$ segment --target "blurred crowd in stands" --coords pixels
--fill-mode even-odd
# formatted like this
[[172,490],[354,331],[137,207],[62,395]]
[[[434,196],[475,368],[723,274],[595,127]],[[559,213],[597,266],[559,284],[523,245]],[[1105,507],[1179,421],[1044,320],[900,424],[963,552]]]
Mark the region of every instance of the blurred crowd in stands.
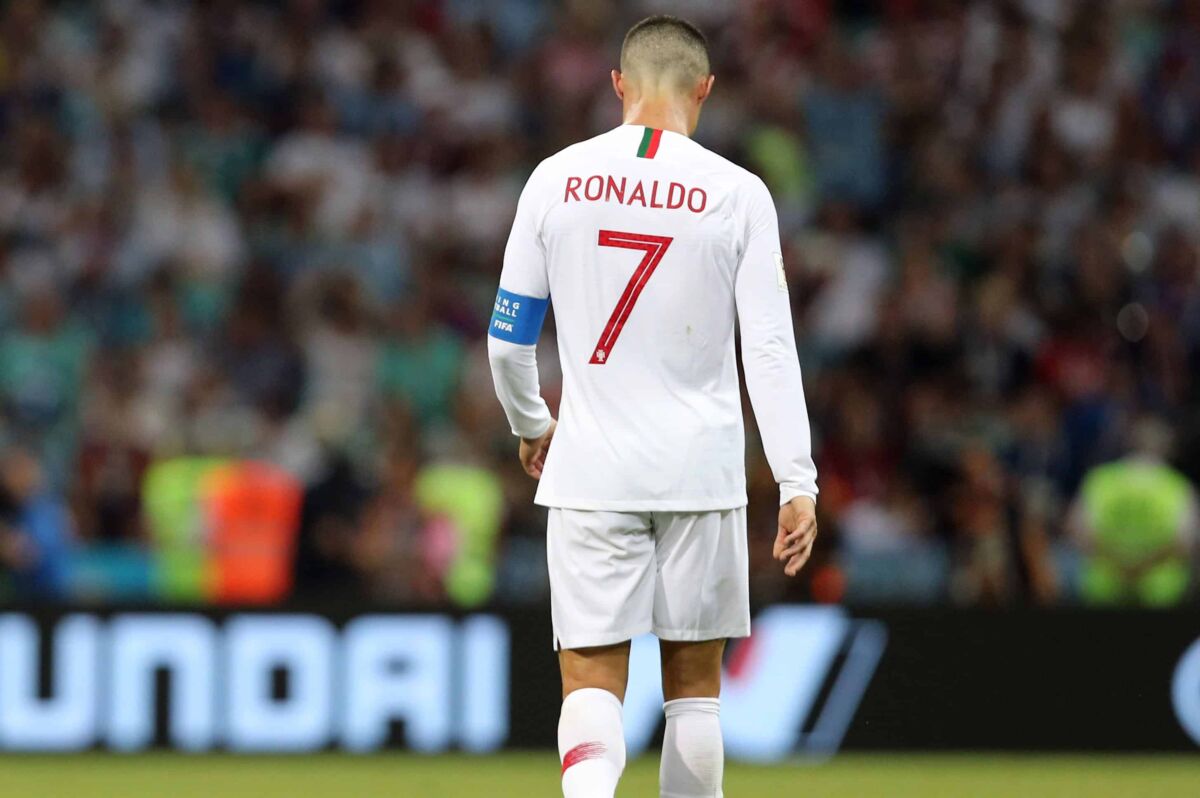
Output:
[[[708,32],[718,81],[696,137],[766,179],[779,208],[821,482],[819,553],[800,580],[789,583],[769,556],[778,493],[752,433],[749,450],[753,585],[757,599],[998,605],[1079,601],[1174,604],[1194,594],[1195,483],[1200,476],[1200,0],[398,0],[96,0],[10,0],[0,7],[0,551],[5,599],[163,599],[174,546],[205,547],[229,514],[264,515],[253,496],[209,506],[210,483],[158,466],[260,462],[293,482],[299,510],[271,515],[289,578],[265,600],[320,597],[417,605],[544,600],[544,520],[491,387],[484,338],[509,223],[524,179],[542,156],[621,123],[608,80],[626,27],[648,13],[678,11]],[[554,407],[560,384],[550,323],[540,350],[543,389]]]

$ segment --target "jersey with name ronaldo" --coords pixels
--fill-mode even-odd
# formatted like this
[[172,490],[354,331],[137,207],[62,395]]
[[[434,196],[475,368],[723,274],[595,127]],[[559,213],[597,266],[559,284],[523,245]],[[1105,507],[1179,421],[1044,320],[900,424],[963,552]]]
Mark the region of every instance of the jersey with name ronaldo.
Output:
[[[547,300],[552,298],[563,380],[559,422],[537,492],[538,504],[575,509],[693,511],[727,509],[745,505],[744,438],[734,340],[735,317],[760,314],[796,363],[774,208],[762,180],[682,135],[642,126],[625,125],[548,157],[532,174],[522,195],[506,253],[490,334],[499,341],[528,346],[535,343]],[[797,492],[810,492],[807,422],[801,393],[798,420],[803,436],[783,431],[777,478],[802,483]],[[549,418],[519,418],[527,403],[505,401],[514,430],[544,428]]]

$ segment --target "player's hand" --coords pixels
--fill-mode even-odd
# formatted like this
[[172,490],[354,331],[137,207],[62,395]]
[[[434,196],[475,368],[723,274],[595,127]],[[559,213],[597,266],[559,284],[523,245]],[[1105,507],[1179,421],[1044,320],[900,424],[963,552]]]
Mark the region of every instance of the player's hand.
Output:
[[536,479],[540,479],[552,438],[556,428],[556,420],[552,419],[549,427],[543,435],[537,438],[521,438],[519,450],[519,457],[525,472]]
[[780,508],[778,519],[778,530],[773,549],[773,555],[776,560],[785,563],[784,570],[787,576],[794,577],[800,570],[810,557],[817,533],[815,502],[807,496],[798,496]]

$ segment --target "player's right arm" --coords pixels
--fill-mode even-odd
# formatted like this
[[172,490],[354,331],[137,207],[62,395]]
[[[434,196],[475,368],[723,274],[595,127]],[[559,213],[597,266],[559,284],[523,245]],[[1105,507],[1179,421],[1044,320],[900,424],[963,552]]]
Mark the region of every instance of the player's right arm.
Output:
[[514,434],[521,438],[520,456],[524,469],[533,476],[539,477],[553,431],[553,419],[540,391],[536,358],[536,346],[549,302],[548,278],[545,251],[540,229],[542,211],[535,170],[522,193],[506,248],[499,288],[489,326],[488,353],[495,389]]
[[815,499],[817,493],[816,470],[811,454],[809,425],[782,259],[776,211],[766,186],[757,178],[745,188],[743,247],[735,282],[735,298],[741,337],[741,351],[747,386],[767,458],[780,489],[779,525],[773,553],[776,559],[785,563],[785,573],[793,577],[809,558],[816,535]]

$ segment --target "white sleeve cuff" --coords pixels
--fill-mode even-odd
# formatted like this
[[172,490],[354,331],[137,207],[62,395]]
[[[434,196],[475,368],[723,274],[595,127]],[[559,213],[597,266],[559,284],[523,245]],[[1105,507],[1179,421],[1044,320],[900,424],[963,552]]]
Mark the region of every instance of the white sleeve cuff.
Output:
[[545,418],[529,422],[530,426],[520,430],[513,428],[512,432],[515,436],[526,439],[534,439],[539,438],[547,432],[552,422],[552,417],[548,412]]
[[780,506],[787,504],[793,499],[799,496],[806,496],[816,502],[817,492],[815,488],[798,486],[785,483],[780,485]]

